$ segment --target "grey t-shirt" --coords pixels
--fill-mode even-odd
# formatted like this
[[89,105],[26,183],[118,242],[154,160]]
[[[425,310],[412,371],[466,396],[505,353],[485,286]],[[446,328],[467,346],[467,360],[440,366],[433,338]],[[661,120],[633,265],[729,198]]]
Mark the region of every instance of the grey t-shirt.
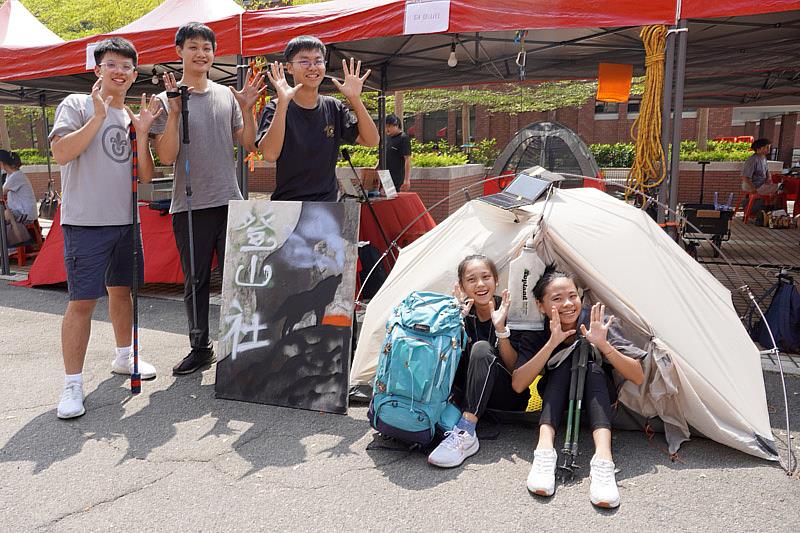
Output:
[[38,214],[36,200],[32,186],[26,175],[22,171],[18,170],[8,175],[3,186],[3,191],[8,194],[8,201],[7,206],[13,212],[24,214],[29,222],[38,218]]
[[[130,119],[124,110],[110,107],[103,124],[84,152],[61,168],[61,185],[62,191],[61,224],[89,226],[124,225],[131,224],[131,152],[129,138]],[[57,108],[50,138],[62,137],[83,127],[94,114],[93,102],[90,95],[73,94],[67,97]]]
[[742,175],[751,179],[753,186],[757,189],[763,185],[767,180],[768,171],[766,157],[756,154],[752,154],[745,162],[742,171]]
[[[227,205],[230,200],[241,200],[242,196],[238,186],[233,151],[235,131],[243,127],[242,114],[238,104],[228,88],[209,80],[206,92],[192,92],[189,98],[189,145],[181,143],[174,167],[174,180],[170,213],[187,212],[186,193],[186,160],[188,156],[190,166],[189,171],[192,189],[192,209],[212,208]],[[157,95],[165,109],[151,128],[151,135],[160,135],[165,131],[168,111],[166,92]],[[179,136],[182,141],[182,118],[179,122]]]

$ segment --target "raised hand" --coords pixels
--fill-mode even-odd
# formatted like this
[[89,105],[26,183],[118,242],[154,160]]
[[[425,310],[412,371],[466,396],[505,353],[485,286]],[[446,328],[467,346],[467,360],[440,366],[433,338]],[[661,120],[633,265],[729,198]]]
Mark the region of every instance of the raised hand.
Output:
[[303,84],[299,83],[293,87],[289,85],[288,81],[286,79],[283,65],[277,61],[270,64],[267,76],[272,86],[275,88],[279,102],[287,103],[292,100],[300,88],[302,88]]
[[506,321],[510,304],[510,294],[507,289],[502,292],[502,300],[499,308],[495,309],[495,302],[493,297],[490,302],[492,311],[491,314],[491,318],[496,331],[504,331],[506,326]]
[[[163,75],[163,79],[166,92],[168,93],[168,97],[167,99],[170,113],[181,113],[181,100],[180,96],[169,97],[169,92],[170,93],[178,93],[180,89],[173,73],[168,72]],[[189,94],[194,90],[193,86],[188,88]]]
[[590,317],[590,327],[588,331],[583,323],[581,326],[581,332],[590,343],[597,347],[606,342],[609,328],[614,319],[613,314],[604,320],[605,312],[605,306],[598,302],[592,306]]
[[346,59],[342,61],[344,77],[344,84],[332,78],[332,82],[343,95],[349,100],[353,100],[359,98],[365,81],[371,73],[371,69],[368,69],[362,77],[360,73],[361,67],[361,61],[355,62],[354,58],[350,57],[349,69]]
[[95,116],[102,121],[106,118],[109,107],[113,97],[109,96],[104,99],[101,97],[100,90],[102,79],[103,79],[101,75],[92,87],[91,96],[93,102],[94,112]]
[[138,136],[143,137],[147,136],[154,121],[163,112],[163,108],[154,94],[147,103],[146,93],[142,93],[140,109],[138,114],[134,114],[126,104],[125,109],[135,129]]
[[461,306],[461,316],[464,317],[468,315],[474,303],[474,299],[470,298],[467,298],[459,283],[457,281],[454,286],[453,292],[453,296],[458,300]]
[[562,327],[559,313],[555,306],[551,307],[550,325],[549,323],[551,333],[549,341],[554,348],[558,346],[577,332],[574,329],[565,331],[562,330]]
[[258,74],[254,79],[249,80],[251,68],[248,68],[244,79],[248,79],[241,91],[236,91],[232,86],[230,89],[242,110],[251,110],[260,96],[266,88],[263,72]]

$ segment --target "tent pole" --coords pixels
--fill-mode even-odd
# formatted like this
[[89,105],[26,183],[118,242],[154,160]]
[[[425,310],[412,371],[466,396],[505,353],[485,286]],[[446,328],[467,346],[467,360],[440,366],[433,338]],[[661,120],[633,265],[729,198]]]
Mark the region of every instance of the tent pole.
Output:
[[[668,33],[665,45],[665,58],[664,81],[662,99],[662,104],[661,143],[664,156],[663,166],[668,167],[669,140],[671,117],[671,106],[674,64],[674,33]],[[660,202],[665,203],[668,191],[666,182],[662,182],[659,188],[657,196]],[[664,224],[666,216],[662,209],[658,209],[657,223]]]
[[[681,124],[683,105],[686,59],[687,39],[687,22],[684,18],[678,22],[678,43],[675,79],[675,95],[672,138],[672,145],[670,181],[669,206],[670,210],[669,217],[670,222],[676,222],[675,212],[677,208],[679,176],[681,129]],[[676,227],[672,224],[669,228],[669,232],[673,239],[677,237]]]
[[44,127],[45,139],[44,141],[46,158],[48,173],[48,181],[52,181],[52,174],[50,152],[49,129],[49,123],[46,112],[46,99],[45,94],[40,94],[39,99]]
[[380,92],[378,98],[378,126],[380,138],[379,145],[379,168],[384,170],[387,168],[386,153],[387,148],[385,127],[386,121],[386,93],[388,84],[387,75],[387,64],[382,64],[380,74]]
[[[241,144],[237,144],[237,158],[236,165],[237,179],[243,198],[247,200],[249,195],[248,188],[248,174],[245,162],[244,148]],[[236,76],[237,90],[241,90],[244,86],[245,82],[246,69],[241,67],[244,63],[244,59],[242,55],[236,55],[236,61],[237,69]]]

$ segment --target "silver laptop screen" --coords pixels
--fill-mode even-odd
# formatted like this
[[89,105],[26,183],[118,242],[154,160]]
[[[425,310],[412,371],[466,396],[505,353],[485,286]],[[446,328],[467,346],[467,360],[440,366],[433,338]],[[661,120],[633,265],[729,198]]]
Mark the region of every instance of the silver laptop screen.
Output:
[[552,182],[535,177],[521,172],[504,191],[511,194],[522,197],[530,201],[535,201]]

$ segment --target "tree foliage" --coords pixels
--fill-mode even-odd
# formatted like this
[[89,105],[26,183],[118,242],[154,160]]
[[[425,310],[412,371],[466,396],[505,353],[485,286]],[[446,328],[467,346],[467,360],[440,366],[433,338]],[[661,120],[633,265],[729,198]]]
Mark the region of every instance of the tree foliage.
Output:
[[65,40],[69,40],[96,34],[109,32],[119,28],[137,19],[159,5],[164,0],[21,0],[22,4],[37,18],[51,30]]

